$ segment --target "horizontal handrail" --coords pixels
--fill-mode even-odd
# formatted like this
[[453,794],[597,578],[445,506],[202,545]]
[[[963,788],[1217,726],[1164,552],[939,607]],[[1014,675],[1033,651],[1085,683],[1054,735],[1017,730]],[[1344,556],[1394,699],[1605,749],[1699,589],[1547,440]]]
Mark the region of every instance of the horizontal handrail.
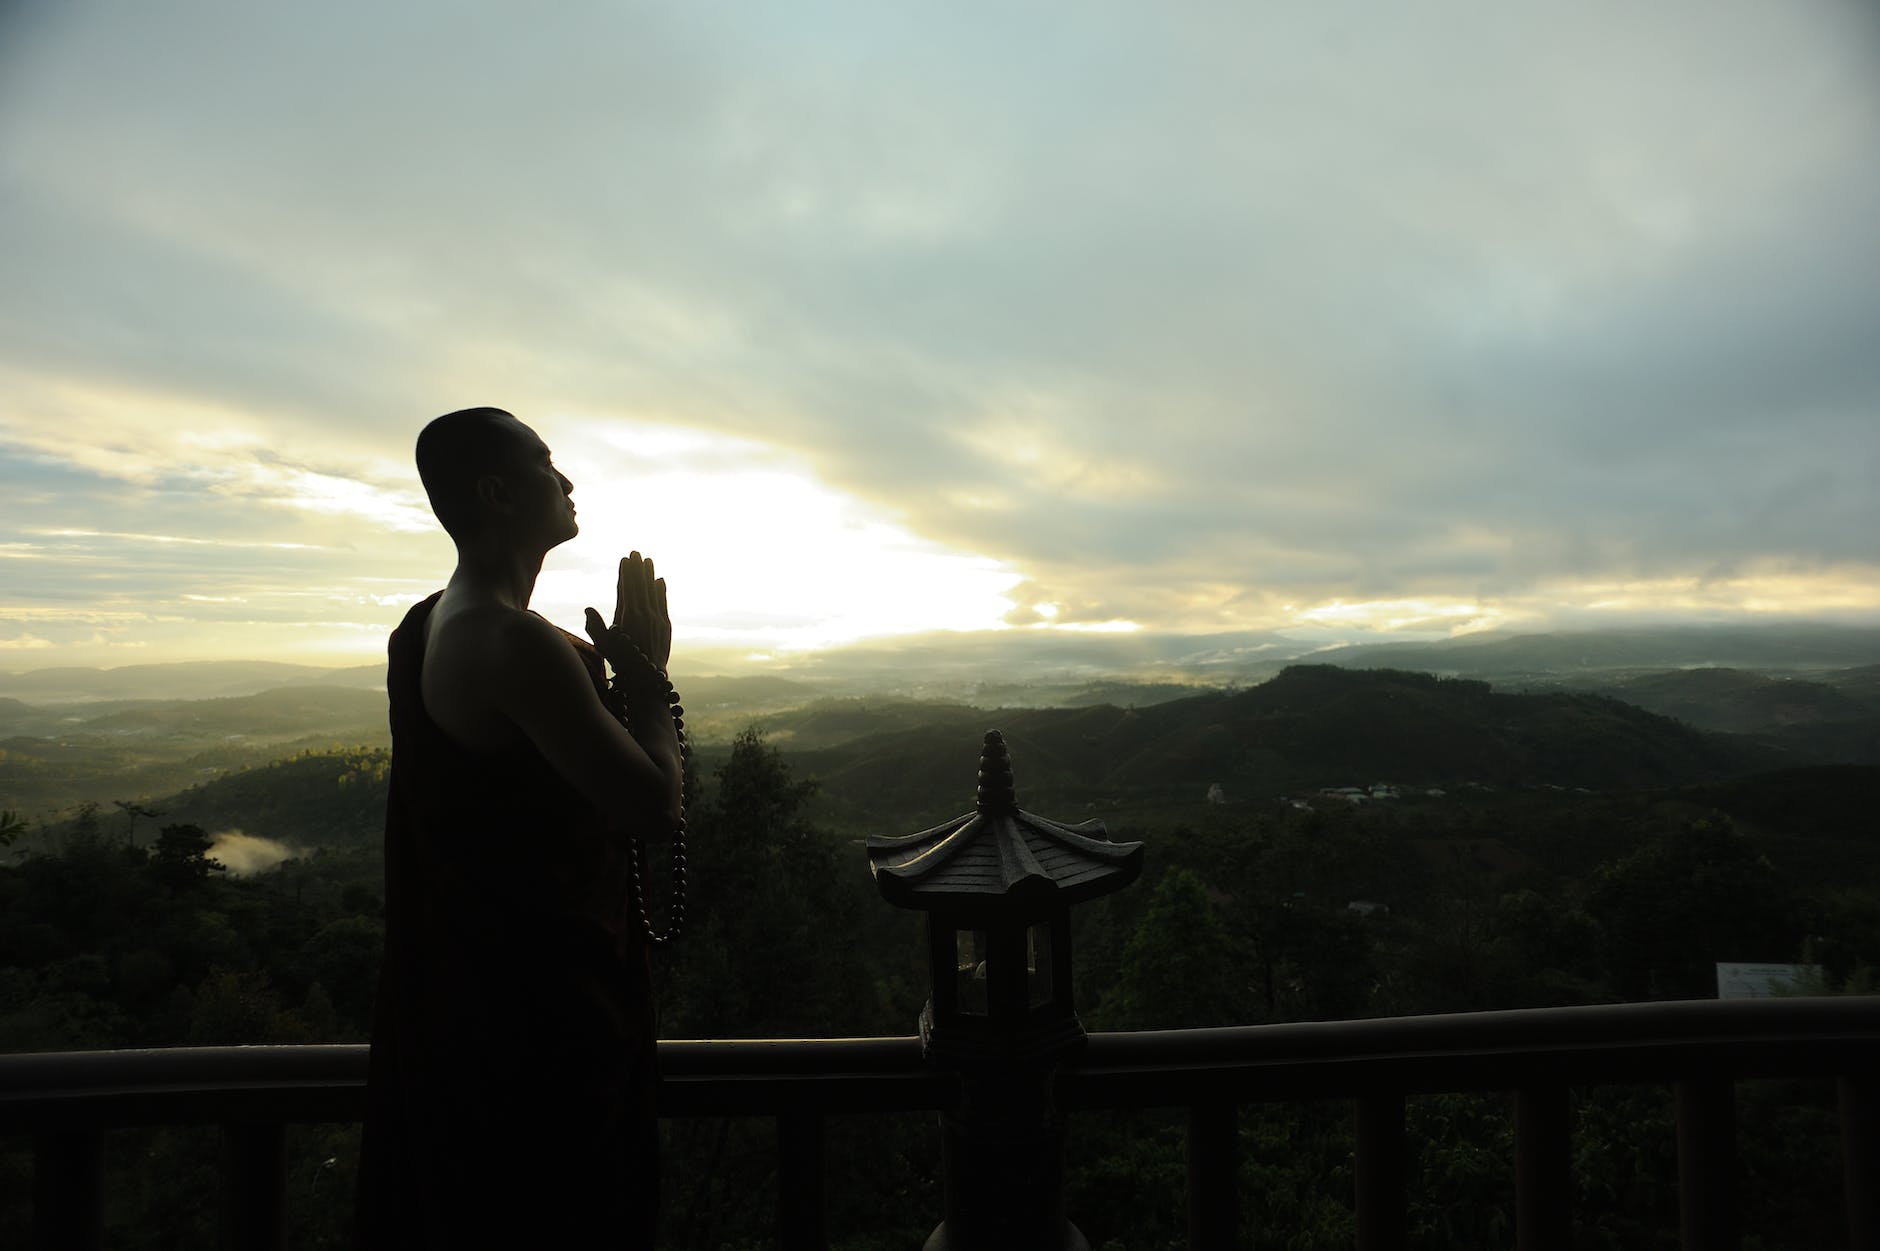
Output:
[[925,1064],[919,1038],[911,1036],[837,1039],[689,1040],[659,1042],[657,1054],[660,1074],[659,1112],[667,1116],[714,1115],[777,1115],[801,1111],[862,1112],[938,1109],[946,1104],[952,1081]]
[[[1880,996],[1625,1004],[1205,1029],[1094,1034],[1065,1074],[1064,1098],[1072,1106],[1174,1106],[1201,1100],[1335,1097],[1394,1091],[1510,1089],[1540,1081],[1581,1084],[1862,1072],[1880,1055]],[[0,1132],[234,1121],[350,1121],[363,1117],[368,1048],[361,1043],[344,1045],[205,1047],[0,1055]],[[661,1115],[778,1115],[812,1109],[829,1112],[937,1109],[946,1104],[953,1086],[925,1063],[916,1037],[839,1039],[681,1040],[658,1043]]]
[[203,1124],[245,1119],[291,1122],[348,1121],[364,1119],[368,1046],[361,1044],[196,1047],[29,1053],[0,1056],[0,1128],[37,1131],[167,1124]]
[[[0,1054],[0,1132],[237,1121],[338,1122],[363,1120],[369,1048],[364,1044],[199,1047]],[[681,1040],[658,1043],[661,1115],[780,1115],[812,1107],[830,1112],[939,1108],[948,1084],[923,1063],[918,1037],[848,1039]]]
[[1880,996],[1653,1002],[1185,1030],[1093,1034],[1078,1064],[1066,1074],[1066,1101],[1076,1106],[1156,1106],[1219,1098],[1245,1100],[1353,1097],[1379,1093],[1514,1089],[1540,1081],[1562,1084],[1665,1082],[1710,1076],[1751,1077],[1849,1073],[1873,1065],[1880,1056]]

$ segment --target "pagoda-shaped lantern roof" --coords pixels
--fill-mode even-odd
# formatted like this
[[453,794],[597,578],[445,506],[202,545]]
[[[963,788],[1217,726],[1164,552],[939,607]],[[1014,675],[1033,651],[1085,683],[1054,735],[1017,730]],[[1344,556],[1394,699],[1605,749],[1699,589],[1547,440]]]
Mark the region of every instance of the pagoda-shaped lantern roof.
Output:
[[976,810],[906,837],[872,836],[866,840],[871,869],[883,898],[900,907],[996,920],[1021,912],[1036,914],[1099,897],[1130,884],[1140,873],[1143,844],[1111,842],[1100,819],[1068,826],[1018,809],[1008,749],[999,730],[987,732],[980,761]]

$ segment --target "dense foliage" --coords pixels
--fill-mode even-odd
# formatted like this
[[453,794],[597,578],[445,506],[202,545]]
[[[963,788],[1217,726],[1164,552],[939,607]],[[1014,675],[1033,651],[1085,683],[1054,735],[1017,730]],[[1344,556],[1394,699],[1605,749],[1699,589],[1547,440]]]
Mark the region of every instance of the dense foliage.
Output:
[[[1686,788],[1590,793],[1542,786],[1405,791],[1392,798],[1203,803],[1135,792],[1111,833],[1147,843],[1145,880],[1074,914],[1078,1003],[1092,1028],[1180,1027],[1711,995],[1714,960],[1819,961],[1824,990],[1870,990],[1880,958],[1880,883],[1868,804],[1877,770],[1846,767],[1707,781]],[[383,930],[376,828],[384,801],[386,753],[359,748],[300,754],[157,800],[84,810],[33,832],[39,851],[0,869],[0,1050],[363,1040]],[[917,922],[880,904],[863,865],[859,834],[911,830],[901,806],[923,787],[957,795],[923,824],[969,802],[971,773],[952,762],[914,777],[850,771],[816,781],[753,731],[706,757],[693,784],[693,928],[659,972],[664,1037],[910,1033],[926,985]],[[1576,1208],[1584,1247],[1671,1246],[1677,1221],[1668,1092],[1615,1087],[1575,1093]],[[1244,1218],[1253,1245],[1310,1248],[1350,1245],[1350,1113],[1339,1105],[1249,1106],[1241,1115]],[[1413,1245],[1435,1248],[1505,1244],[1512,1217],[1509,1110],[1501,1097],[1458,1093],[1411,1100]],[[1828,1091],[1806,1083],[1745,1087],[1742,1108],[1748,1246],[1830,1246],[1839,1181]],[[1132,1250],[1181,1245],[1182,1133],[1176,1116],[1143,1112],[1079,1117],[1071,1141],[1070,1210],[1095,1244]],[[840,1117],[830,1128],[833,1236],[854,1250],[915,1245],[939,1214],[938,1137],[928,1117]],[[775,1199],[772,1127],[731,1119],[668,1124],[665,1227],[672,1247],[766,1246]],[[109,1218],[114,1246],[200,1246],[212,1221],[214,1140],[194,1130],[115,1134]],[[357,1129],[321,1125],[294,1130],[290,1198],[300,1247],[345,1246]],[[1066,785],[1091,766],[1068,746],[1087,731],[1111,785],[1130,771],[1128,710],[1084,709],[1076,726],[1038,739],[1038,773]],[[0,1245],[24,1244],[30,1151],[17,1141],[0,1158]],[[277,838],[294,854],[270,869],[238,876],[217,861],[234,826]],[[1537,696],[1536,723],[1603,717],[1599,703],[1554,706]],[[1398,682],[1403,700],[1487,696]],[[1027,795],[1023,733],[1014,737],[1023,803],[1056,816]],[[1379,741],[1412,732],[1409,719],[1377,728]],[[1274,696],[1249,722],[1289,715]],[[1320,695],[1344,677],[1306,673]],[[19,837],[26,823],[7,813],[0,836]]]

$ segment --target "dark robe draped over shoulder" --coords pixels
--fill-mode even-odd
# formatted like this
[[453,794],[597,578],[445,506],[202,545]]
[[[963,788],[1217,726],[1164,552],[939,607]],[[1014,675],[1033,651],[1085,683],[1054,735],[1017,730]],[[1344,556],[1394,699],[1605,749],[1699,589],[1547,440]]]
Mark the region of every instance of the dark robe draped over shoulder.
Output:
[[[413,607],[390,638],[388,681],[393,751],[385,833],[385,950],[374,1015],[358,1199],[359,1245],[377,1251],[487,1247],[651,1247],[657,1217],[655,1025],[649,958],[629,908],[624,849],[606,838],[597,811],[532,748],[481,754],[458,747],[428,718],[419,692],[426,623],[438,594]],[[569,634],[599,692],[604,691],[603,663],[590,644]]]

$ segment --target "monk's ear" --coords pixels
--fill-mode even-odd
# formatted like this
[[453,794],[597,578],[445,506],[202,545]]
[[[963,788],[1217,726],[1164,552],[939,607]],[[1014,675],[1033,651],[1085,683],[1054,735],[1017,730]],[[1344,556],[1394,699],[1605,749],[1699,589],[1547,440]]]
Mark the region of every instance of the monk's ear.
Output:
[[507,484],[501,476],[496,474],[484,474],[477,478],[474,485],[474,490],[480,509],[501,513],[508,513],[512,506],[512,498]]

